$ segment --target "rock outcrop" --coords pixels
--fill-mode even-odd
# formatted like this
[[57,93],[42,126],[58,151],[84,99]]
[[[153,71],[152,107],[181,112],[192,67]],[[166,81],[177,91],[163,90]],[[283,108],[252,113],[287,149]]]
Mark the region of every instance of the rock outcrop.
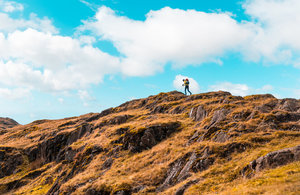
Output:
[[144,150],[149,149],[168,137],[173,133],[177,131],[179,131],[180,125],[180,123],[172,122],[171,123],[167,123],[155,125],[133,131],[127,130],[127,132],[118,140],[111,143],[116,144],[121,144],[120,147],[124,150],[128,150],[134,153],[143,151]]
[[[252,175],[265,169],[271,169],[291,163],[298,163],[300,156],[300,100],[292,99],[277,99],[270,94],[245,96],[247,97],[234,96],[227,92],[212,92],[188,96],[176,91],[163,93],[146,98],[129,101],[117,107],[107,109],[99,113],[91,113],[80,116],[56,120],[38,120],[26,125],[21,125],[10,119],[0,119],[0,194],[88,194],[92,195],[101,194],[174,194],[178,195],[199,193],[206,194],[211,192],[222,194],[223,190],[238,182],[247,181]],[[289,185],[289,189],[298,185],[293,179],[298,172],[290,169],[287,178],[282,179],[280,185]],[[255,160],[251,159],[253,150],[255,155],[264,153],[266,148],[272,152]],[[244,161],[245,156],[250,160]]]
[[24,162],[23,156],[22,155],[22,151],[19,150],[11,147],[0,147],[0,178],[2,178],[6,176],[8,176],[14,173],[16,173],[21,170],[17,168],[18,166],[23,164]]
[[164,181],[157,189],[157,192],[163,191],[163,190],[172,186],[186,179],[191,176],[191,172],[199,172],[203,171],[207,169],[212,165],[213,165],[217,157],[220,158],[227,159],[232,153],[237,152],[239,153],[244,152],[249,145],[245,143],[237,143],[233,143],[222,146],[222,148],[213,148],[207,147],[197,152],[190,152],[186,154],[169,165],[169,168]]
[[280,150],[269,153],[268,154],[257,159],[251,162],[247,166],[243,168],[242,172],[241,172],[243,176],[248,177],[250,177],[256,173],[262,170],[266,169],[275,168],[279,166],[282,166],[295,161],[300,161],[300,145],[298,145],[298,146],[290,148]]
[[57,160],[55,161],[60,161],[61,151],[76,141],[81,138],[85,135],[92,132],[93,128],[92,126],[86,123],[79,125],[74,131],[73,131],[65,133],[59,133],[53,136],[48,137],[43,139],[42,142],[32,147],[26,149],[26,153],[28,156],[29,161],[32,162],[39,158],[40,159],[45,163],[47,163]]
[[190,118],[191,118],[196,121],[201,122],[206,116],[207,118],[208,113],[207,112],[204,108],[203,106],[197,106],[199,107],[192,108],[189,114]]

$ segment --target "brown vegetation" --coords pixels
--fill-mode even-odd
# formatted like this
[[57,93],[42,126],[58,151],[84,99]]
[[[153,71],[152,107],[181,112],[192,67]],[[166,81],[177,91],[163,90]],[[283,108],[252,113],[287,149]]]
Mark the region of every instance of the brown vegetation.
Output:
[[255,95],[243,97],[233,96],[227,92],[213,92],[186,96],[179,92],[174,91],[127,102],[115,108],[111,108],[99,113],[91,113],[77,117],[67,118],[59,120],[41,120],[25,125],[4,126],[0,131],[0,194],[169,194],[283,194],[296,194],[300,192],[299,146],[300,142],[300,101],[293,99],[277,99],[271,95]]

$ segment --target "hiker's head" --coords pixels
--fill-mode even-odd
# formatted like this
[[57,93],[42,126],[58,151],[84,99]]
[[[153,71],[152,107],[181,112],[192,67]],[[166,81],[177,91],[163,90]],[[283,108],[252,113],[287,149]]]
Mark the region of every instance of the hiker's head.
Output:
[[188,78],[186,78],[186,81],[188,81]]

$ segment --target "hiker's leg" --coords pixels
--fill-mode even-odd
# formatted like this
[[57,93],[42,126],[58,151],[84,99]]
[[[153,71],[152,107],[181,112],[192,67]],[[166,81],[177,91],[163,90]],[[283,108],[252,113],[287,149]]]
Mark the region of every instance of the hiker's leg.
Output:
[[189,92],[191,96],[192,94],[189,89],[188,87],[188,92]]
[[187,87],[186,85],[185,88],[185,94],[186,96]]

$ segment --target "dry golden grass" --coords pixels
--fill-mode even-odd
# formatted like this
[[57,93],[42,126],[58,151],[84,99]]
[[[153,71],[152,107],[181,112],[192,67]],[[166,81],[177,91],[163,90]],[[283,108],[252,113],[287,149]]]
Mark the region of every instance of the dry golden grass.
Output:
[[[196,194],[199,192],[206,194],[215,194],[213,193],[228,194],[232,193],[239,194],[243,194],[245,191],[237,191],[236,193],[234,191],[232,186],[240,184],[238,188],[242,188],[245,190],[250,186],[245,186],[241,183],[253,181],[255,183],[257,177],[250,179],[251,180],[241,178],[239,173],[243,167],[253,160],[265,155],[270,152],[299,145],[300,143],[300,137],[281,137],[281,140],[276,139],[267,144],[263,146],[259,146],[246,151],[243,153],[234,155],[231,161],[225,163],[215,164],[209,169],[199,174],[199,178],[205,178],[203,181],[196,185],[195,185],[188,189],[187,194]],[[292,171],[300,163],[298,162],[289,165],[278,168],[270,171],[276,173],[276,169],[281,170]],[[282,180],[278,180],[273,187],[277,185],[281,181],[285,185],[289,186],[291,184]],[[293,177],[300,179],[299,176],[299,169],[295,170],[296,173]],[[255,186],[252,186],[250,190],[256,191]],[[270,194],[272,191],[265,190]],[[262,184],[261,189],[265,188]],[[231,189],[227,192],[227,188]],[[264,171],[262,174],[269,171]],[[261,180],[264,180],[264,176]],[[285,169],[289,167],[289,169]]]
[[[39,176],[33,179],[26,185],[13,192],[17,194],[45,194],[51,187],[61,173],[65,171],[70,172],[75,161],[79,159],[87,148],[98,145],[107,150],[95,156],[82,157],[84,160],[91,157],[91,162],[84,165],[79,164],[80,171],[74,175],[60,187],[61,192],[73,192],[73,194],[82,194],[88,189],[108,189],[112,192],[129,189],[133,186],[148,186],[137,194],[158,194],[153,191],[163,182],[170,164],[189,152],[201,152],[205,147],[209,147],[215,152],[215,156],[222,152],[225,146],[233,142],[246,143],[250,146],[244,153],[232,153],[229,158],[218,158],[213,165],[204,171],[195,173],[188,179],[168,189],[160,194],[174,194],[178,188],[191,180],[200,179],[200,182],[187,189],[186,194],[266,194],[287,192],[295,195],[299,190],[299,161],[288,165],[271,170],[266,170],[249,179],[242,178],[240,172],[249,162],[273,151],[298,145],[300,144],[300,132],[288,130],[290,123],[281,125],[285,131],[262,126],[257,128],[263,121],[273,117],[272,113],[262,113],[253,111],[257,107],[275,99],[271,97],[258,95],[248,96],[243,99],[234,96],[214,97],[218,92],[202,94],[201,98],[189,102],[185,98],[177,100],[175,95],[164,93],[144,99],[134,101],[113,109],[113,113],[88,123],[96,127],[91,134],[84,136],[70,145],[73,150],[85,149],[70,163],[54,162],[44,165],[38,161],[31,163],[27,161],[19,168],[23,171],[0,179],[0,184],[21,178],[31,170],[41,169],[45,166],[51,167]],[[43,141],[42,135],[53,137],[61,133],[73,132],[89,118],[97,114],[90,113],[82,116],[56,120],[37,121],[27,125],[14,127],[7,133],[0,136],[1,145],[19,148],[27,148],[38,144]],[[178,122],[182,125],[180,131],[172,134],[169,138],[162,141],[150,149],[137,153],[132,153],[126,150],[119,150],[114,157],[107,154],[118,146],[111,143],[121,137],[115,132],[121,128],[127,128],[131,132],[137,132],[144,128],[158,124],[168,123],[171,122]],[[222,109],[231,110],[226,119],[218,124],[224,132],[236,135],[224,143],[217,143],[209,140],[187,144],[191,136],[197,131],[201,133],[207,132],[203,128],[210,124],[215,111]],[[146,99],[148,105],[163,106],[170,111],[179,106],[185,109],[182,114],[161,113],[157,114],[151,114],[151,109],[138,106]],[[200,105],[206,109],[208,115],[202,122],[196,122],[189,118],[189,113],[191,109]],[[124,115],[134,116],[122,124],[112,124],[108,122],[115,118]],[[103,169],[102,165],[109,158],[113,158],[113,163],[111,169]],[[252,118],[248,120],[244,118],[234,119],[240,113],[252,114]],[[125,110],[126,106],[131,109]],[[227,103],[223,103],[226,99]]]

